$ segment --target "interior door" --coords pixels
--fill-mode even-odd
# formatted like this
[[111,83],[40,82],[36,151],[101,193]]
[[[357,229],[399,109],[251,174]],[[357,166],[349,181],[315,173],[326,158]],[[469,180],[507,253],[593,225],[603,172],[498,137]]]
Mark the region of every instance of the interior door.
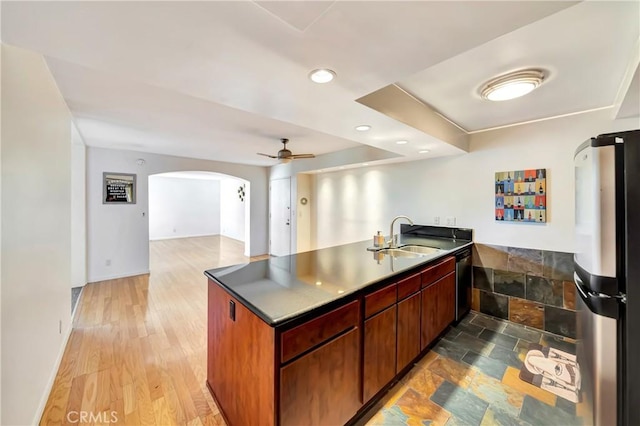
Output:
[[271,180],[270,185],[270,254],[277,256],[283,256],[291,254],[291,183],[290,178]]

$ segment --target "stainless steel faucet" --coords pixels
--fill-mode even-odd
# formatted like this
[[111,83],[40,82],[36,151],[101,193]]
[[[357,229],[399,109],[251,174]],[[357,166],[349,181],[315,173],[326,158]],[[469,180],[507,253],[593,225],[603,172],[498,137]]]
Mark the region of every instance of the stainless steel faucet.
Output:
[[389,248],[394,248],[396,247],[393,230],[395,222],[399,219],[406,219],[412,226],[414,223],[409,217],[402,215],[394,218],[391,223],[390,230],[390,239],[388,243]]

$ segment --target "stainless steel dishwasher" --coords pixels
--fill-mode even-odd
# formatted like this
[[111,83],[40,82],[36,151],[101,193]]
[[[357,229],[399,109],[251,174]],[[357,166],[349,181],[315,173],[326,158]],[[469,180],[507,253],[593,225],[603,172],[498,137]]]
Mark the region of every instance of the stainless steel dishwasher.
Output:
[[472,260],[471,249],[467,248],[456,254],[456,301],[455,320],[460,321],[465,314],[470,310],[472,297]]

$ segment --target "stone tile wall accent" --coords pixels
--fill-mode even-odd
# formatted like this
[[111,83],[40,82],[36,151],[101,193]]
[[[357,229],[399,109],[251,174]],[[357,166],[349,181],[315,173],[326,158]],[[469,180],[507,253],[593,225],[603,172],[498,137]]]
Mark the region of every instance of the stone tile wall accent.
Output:
[[573,254],[569,253],[479,244],[475,243],[473,255],[473,293],[472,308],[485,314],[574,339],[576,335],[575,288],[573,281]]

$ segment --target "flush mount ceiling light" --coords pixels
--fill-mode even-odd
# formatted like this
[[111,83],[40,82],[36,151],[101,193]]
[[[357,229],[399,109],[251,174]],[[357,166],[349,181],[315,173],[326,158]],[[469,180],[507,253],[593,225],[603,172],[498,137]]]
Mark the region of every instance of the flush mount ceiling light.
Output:
[[371,129],[371,126],[369,125],[360,125],[355,127],[355,130],[360,131],[362,132],[367,131]]
[[406,140],[400,140],[396,141],[396,144],[403,145],[403,144],[407,144],[409,142]]
[[336,74],[335,72],[329,69],[316,69],[309,74],[309,77],[313,82],[322,84],[323,83],[327,83],[331,81],[335,78]]
[[523,96],[529,93],[538,87],[543,81],[545,77],[545,73],[541,70],[532,69],[511,73],[494,79],[485,84],[481,90],[481,96],[486,99],[493,101],[501,101],[508,100]]

